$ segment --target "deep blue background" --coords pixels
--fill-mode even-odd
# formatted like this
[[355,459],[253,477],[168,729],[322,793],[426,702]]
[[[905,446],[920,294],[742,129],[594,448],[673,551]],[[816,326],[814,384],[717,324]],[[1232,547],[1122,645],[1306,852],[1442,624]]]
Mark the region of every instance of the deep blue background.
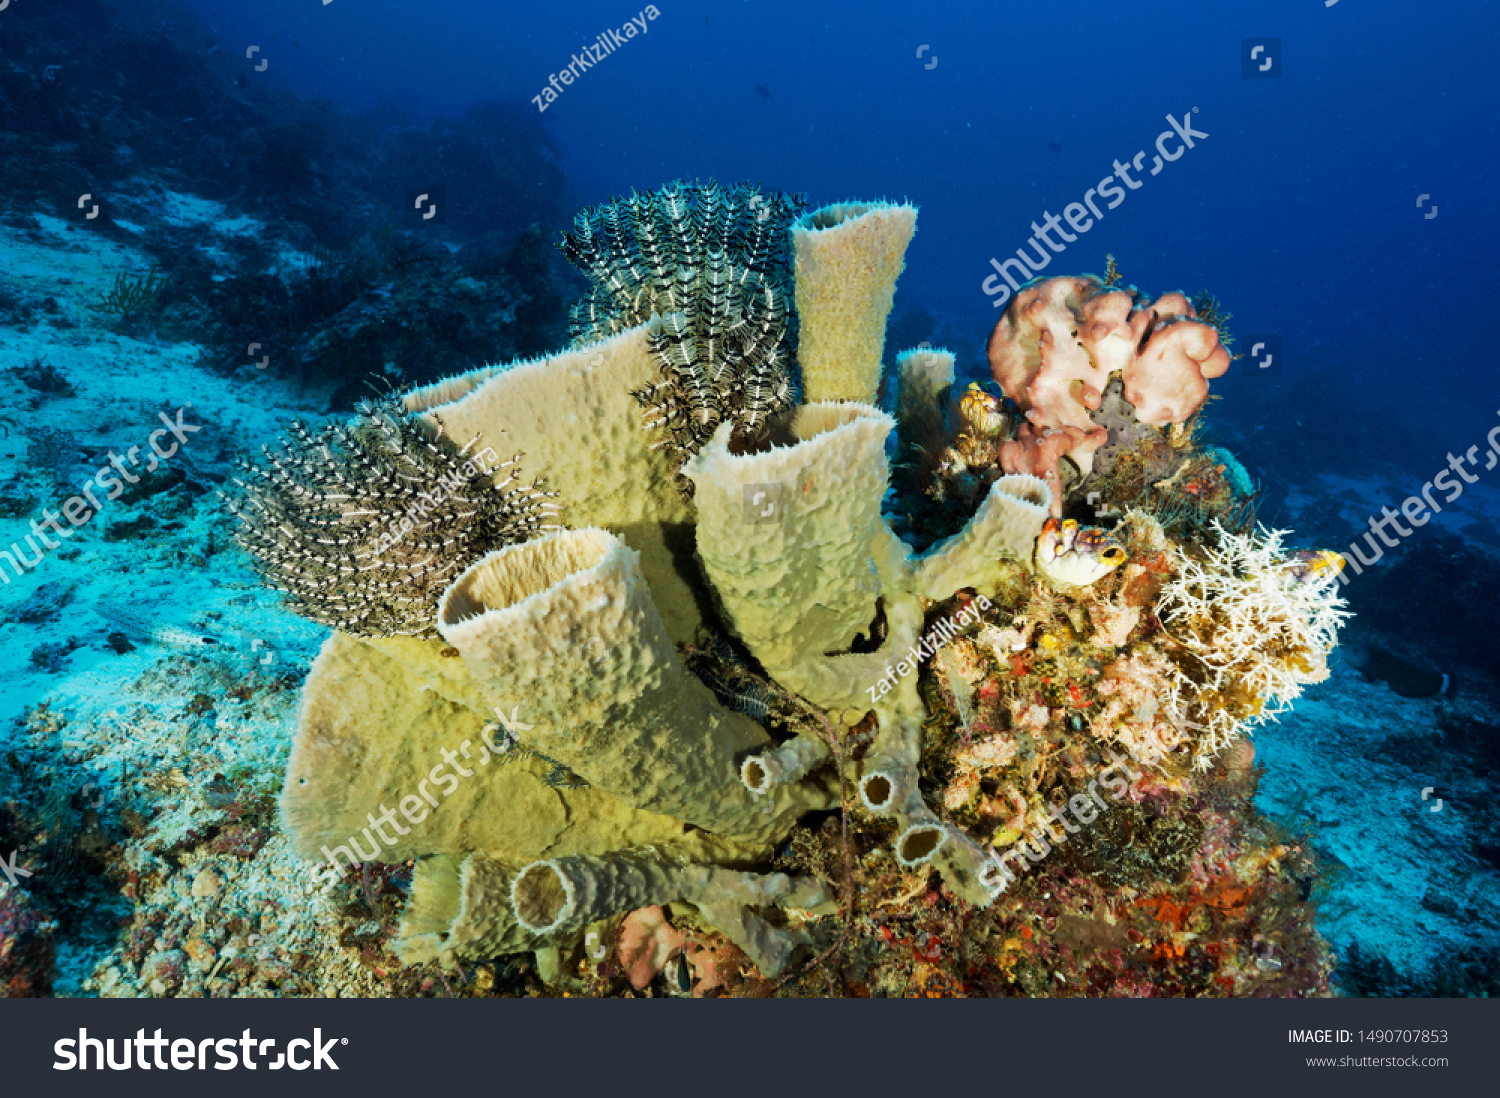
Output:
[[[1253,470],[1275,463],[1274,439],[1294,430],[1325,440],[1322,461],[1349,466],[1390,458],[1423,479],[1442,464],[1442,450],[1482,438],[1500,407],[1494,351],[1497,215],[1491,198],[1497,161],[1496,4],[1459,0],[1416,5],[1383,0],[1285,0],[1038,4],[666,0],[639,36],[576,80],[542,117],[563,148],[571,208],[685,176],[754,181],[807,193],[813,205],[855,197],[909,199],[922,209],[897,308],[925,307],[972,369],[997,313],[980,289],[989,261],[1024,246],[1032,220],[1061,209],[1166,129],[1165,115],[1199,110],[1193,125],[1211,136],[1128,198],[1045,272],[1100,271],[1112,251],[1128,280],[1149,291],[1213,289],[1233,314],[1235,332],[1282,335],[1285,371],[1275,378],[1235,364],[1214,415],[1241,443],[1256,424],[1264,452],[1244,455]],[[470,0],[192,0],[226,49],[258,43],[278,80],[355,112],[395,104],[418,120],[458,113],[478,98],[531,99],[580,47],[641,12],[640,0],[597,0],[521,5]],[[1243,79],[1242,39],[1281,37],[1283,79]]]

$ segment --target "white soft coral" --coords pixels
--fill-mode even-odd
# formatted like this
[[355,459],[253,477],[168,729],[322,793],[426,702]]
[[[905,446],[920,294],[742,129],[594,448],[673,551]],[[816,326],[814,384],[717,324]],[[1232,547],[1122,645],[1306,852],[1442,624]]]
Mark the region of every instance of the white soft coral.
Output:
[[[1174,670],[1174,691],[1168,705],[1201,733],[1196,753],[1199,766],[1206,767],[1216,753],[1250,728],[1286,710],[1306,685],[1327,679],[1326,654],[1336,645],[1339,628],[1350,614],[1338,592],[1338,570],[1319,558],[1313,566],[1283,550],[1285,532],[1262,528],[1245,535],[1231,533],[1215,522],[1218,548],[1205,548],[1203,560],[1176,555],[1177,576],[1165,586],[1157,605],[1157,615],[1188,658]],[[1232,688],[1257,700],[1253,713],[1233,713],[1208,698]]]

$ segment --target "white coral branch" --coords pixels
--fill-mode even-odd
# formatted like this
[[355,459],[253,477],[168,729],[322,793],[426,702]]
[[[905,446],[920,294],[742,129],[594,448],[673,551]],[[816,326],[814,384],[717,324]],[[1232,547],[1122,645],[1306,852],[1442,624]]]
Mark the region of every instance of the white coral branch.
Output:
[[[1176,641],[1196,660],[1206,681],[1202,682],[1176,668],[1169,707],[1197,719],[1201,733],[1196,752],[1201,766],[1249,729],[1286,711],[1306,686],[1327,679],[1326,655],[1336,644],[1338,631],[1350,614],[1338,590],[1338,576],[1335,568],[1305,568],[1289,558],[1282,545],[1286,532],[1262,527],[1246,535],[1231,533],[1215,522],[1218,546],[1206,548],[1204,560],[1176,555],[1177,576],[1163,588],[1156,614]],[[1262,703],[1253,717],[1237,717],[1220,706],[1199,702],[1203,692],[1221,690],[1233,682],[1248,691]]]

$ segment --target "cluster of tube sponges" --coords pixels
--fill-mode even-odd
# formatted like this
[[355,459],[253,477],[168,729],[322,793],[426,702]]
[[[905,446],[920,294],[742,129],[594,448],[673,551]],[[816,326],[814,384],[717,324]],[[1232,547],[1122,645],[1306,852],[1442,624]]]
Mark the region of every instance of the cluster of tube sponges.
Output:
[[[677,469],[641,429],[632,394],[658,373],[651,349],[660,319],[548,358],[484,368],[405,395],[404,411],[433,438],[478,439],[548,477],[568,528],[488,553],[461,572],[433,609],[437,638],[332,636],[311,668],[281,804],[298,850],[333,863],[419,859],[396,949],[408,962],[570,946],[612,917],[651,904],[686,901],[772,975],[807,938],[800,917],[835,907],[826,884],[752,872],[805,813],[838,805],[842,780],[855,781],[864,807],[897,822],[896,855],[904,866],[935,865],[966,900],[989,903],[998,883],[991,856],[928,809],[917,786],[923,709],[915,676],[927,609],[964,589],[981,598],[1035,563],[1034,548],[1053,501],[1045,483],[1026,474],[998,479],[965,529],[918,557],[892,533],[880,511],[890,478],[884,445],[895,421],[875,407],[888,311],[917,215],[913,206],[880,204],[828,206],[792,226],[805,404],[776,419],[765,446],[736,453],[728,423],[681,470],[696,486],[691,501],[673,486]],[[827,740],[807,735],[779,745],[751,718],[728,710],[685,666],[678,652],[716,614],[778,684],[850,727],[874,714],[879,727],[869,754],[837,774]],[[930,398],[953,381],[953,356],[924,349],[899,356],[903,400]],[[547,775],[560,764],[580,780],[560,785]]]

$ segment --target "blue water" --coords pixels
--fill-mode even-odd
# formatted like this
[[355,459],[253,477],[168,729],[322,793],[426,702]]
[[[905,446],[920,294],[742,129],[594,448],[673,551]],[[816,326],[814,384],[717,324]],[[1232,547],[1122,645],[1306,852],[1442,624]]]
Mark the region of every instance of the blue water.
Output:
[[[1049,271],[1102,271],[1106,251],[1143,290],[1211,288],[1234,314],[1236,331],[1282,337],[1279,375],[1238,368],[1219,387],[1228,424],[1242,395],[1260,410],[1266,396],[1311,432],[1337,431],[1352,420],[1381,417],[1391,438],[1404,439],[1402,419],[1420,420],[1425,442],[1487,430],[1500,406],[1485,321],[1493,313],[1485,289],[1500,239],[1500,211],[1484,195],[1496,176],[1500,96],[1489,70],[1500,14],[1492,4],[1452,0],[1422,13],[1388,0],[1123,4],[1085,1],[1056,10],[1016,4],[798,3],[666,3],[647,27],[568,85],[539,118],[558,146],[567,184],[561,219],[579,206],[683,177],[710,176],[808,192],[813,204],[853,197],[907,198],[923,209],[897,308],[921,308],[974,340],[965,361],[977,373],[982,337],[997,315],[981,288],[991,260],[1025,246],[1033,221],[1061,211],[1142,149],[1147,169],[1169,113],[1208,135],[1056,256]],[[285,0],[194,2],[225,47],[256,43],[286,86],[353,112],[394,106],[419,121],[460,113],[475,99],[512,97],[528,103],[584,46],[644,13],[637,0],[576,0],[564,6]],[[1273,78],[1243,78],[1242,40],[1280,38]],[[1332,380],[1338,400],[1293,399],[1306,376]],[[538,211],[558,216],[550,194],[538,196]]]

